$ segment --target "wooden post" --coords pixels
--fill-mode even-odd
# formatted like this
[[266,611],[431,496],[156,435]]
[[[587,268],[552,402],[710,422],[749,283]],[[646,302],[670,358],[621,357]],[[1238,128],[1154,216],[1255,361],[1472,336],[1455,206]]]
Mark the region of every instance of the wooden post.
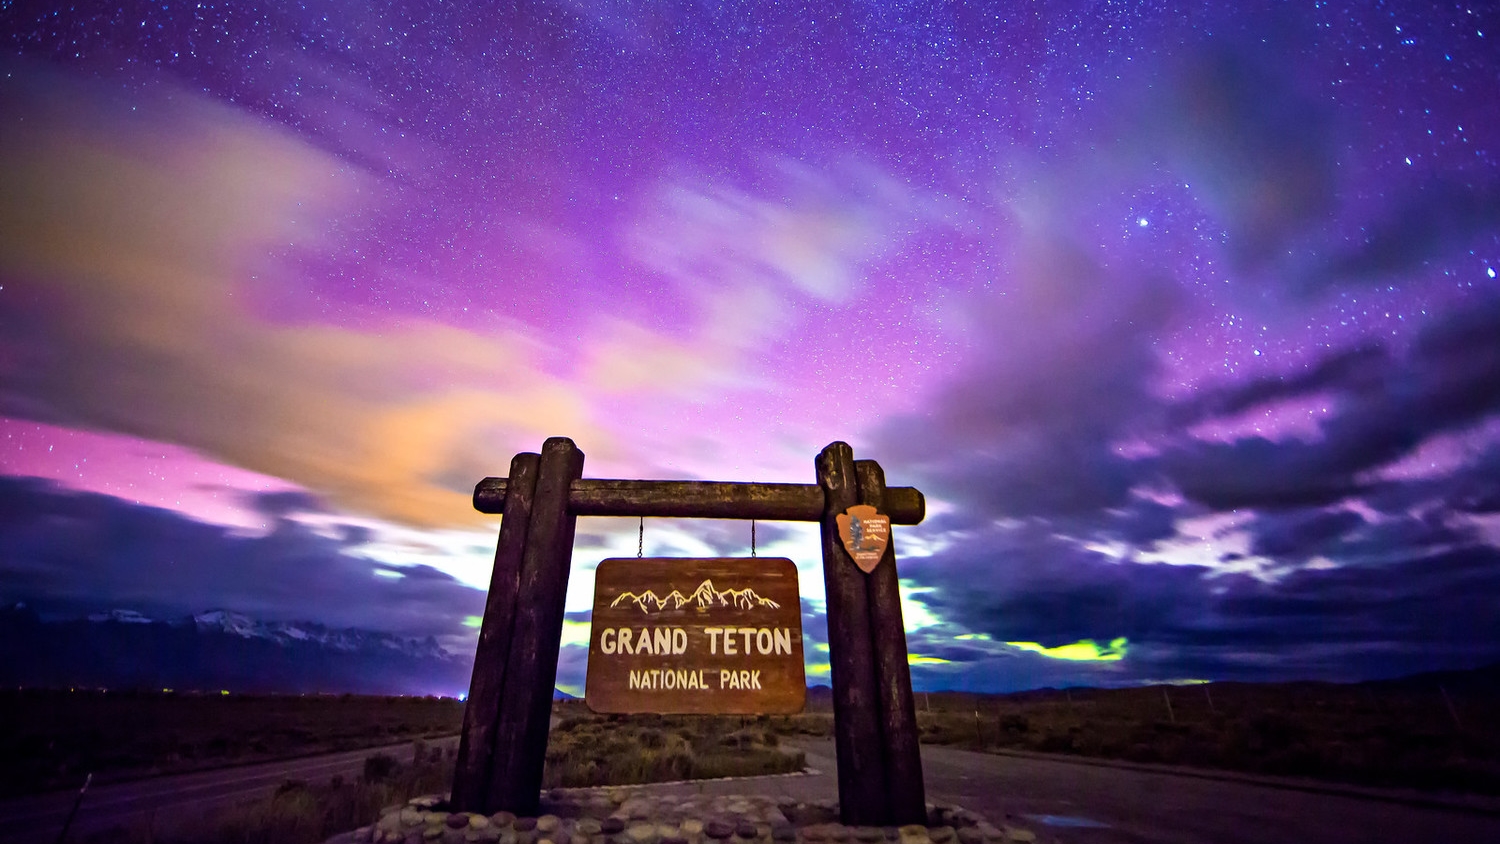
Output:
[[452,792],[452,803],[459,811],[483,811],[492,769],[494,726],[500,710],[504,686],[505,668],[513,633],[518,579],[527,536],[537,475],[539,454],[521,452],[512,459],[508,481],[511,492],[506,501],[465,711]]
[[836,517],[859,502],[852,449],[844,442],[833,442],[822,451],[816,461],[818,483],[825,495],[821,528],[833,696],[840,810],[842,823],[851,826],[889,826],[878,714],[879,708],[869,615],[866,577],[849,556],[842,543]]
[[508,478],[485,478],[476,485],[473,502],[479,512],[504,514],[455,770],[452,807],[463,811],[535,814],[538,807],[576,520],[579,515],[820,521],[822,535],[842,819],[846,825],[884,826],[925,821],[924,792],[894,553],[890,545],[869,577],[855,564],[842,544],[837,517],[859,502],[875,507],[897,525],[921,523],[926,503],[918,489],[886,486],[878,464],[866,460],[857,468],[849,445],[835,441],[816,458],[817,485],[580,479],[584,456],[570,439],[548,438],[540,454],[517,454]]
[[518,583],[518,602],[511,645],[506,662],[504,692],[495,729],[493,773],[488,788],[486,811],[506,810],[521,815],[535,815],[538,809],[542,774],[554,690],[576,518],[568,509],[569,486],[581,475],[584,455],[568,437],[546,439],[540,457],[532,509]]
[[[925,824],[927,820],[924,782],[920,756],[919,735],[911,686],[911,677],[902,612],[894,541],[892,537],[879,564],[867,577],[870,623],[875,664],[880,726],[885,754],[885,799],[889,825]],[[860,503],[871,505],[884,514],[886,486],[884,472],[875,460],[855,461]]]

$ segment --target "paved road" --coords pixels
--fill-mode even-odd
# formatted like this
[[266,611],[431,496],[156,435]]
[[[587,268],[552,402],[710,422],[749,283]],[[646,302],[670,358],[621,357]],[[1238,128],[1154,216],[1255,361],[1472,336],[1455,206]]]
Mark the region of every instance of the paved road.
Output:
[[[925,745],[921,752],[929,800],[956,803],[998,821],[1010,816],[1011,822],[1032,829],[1045,841],[1054,839],[1067,844],[1386,844],[1393,842],[1446,842],[1453,844],[1500,842],[1500,815],[1407,805],[1380,799],[1315,793],[1257,784],[1100,766],[1067,760],[993,755]],[[831,773],[835,770],[832,741],[805,743],[810,763]],[[1069,823],[1095,823],[1101,826],[1073,826]]]
[[[203,812],[271,794],[285,780],[325,781],[338,774],[348,779],[359,777],[366,757],[382,752],[408,762],[412,755],[412,742],[329,755],[154,778],[91,788],[86,794],[67,838],[75,842],[90,834],[114,828],[165,830],[179,822],[201,816]],[[55,841],[72,807],[76,791],[0,801],[0,844],[16,842]],[[429,746],[456,746],[457,738],[430,740]]]
[[[999,822],[1008,820],[1036,831],[1042,840],[1073,844],[1391,844],[1398,842],[1448,842],[1452,844],[1500,843],[1500,815],[1411,805],[1379,799],[1303,791],[1260,784],[1102,766],[1063,759],[990,755],[939,747],[923,747],[922,755],[929,799],[960,804]],[[315,758],[166,777],[90,789],[69,840],[116,826],[165,827],[183,816],[269,794],[285,779],[325,780],[334,775],[357,776],[371,749]],[[836,797],[836,764],[831,740],[797,741],[817,775],[768,777],[639,787],[647,790],[680,793],[781,793],[803,800]],[[54,840],[72,804],[71,793],[0,802],[0,843]],[[410,743],[382,750],[409,759]]]

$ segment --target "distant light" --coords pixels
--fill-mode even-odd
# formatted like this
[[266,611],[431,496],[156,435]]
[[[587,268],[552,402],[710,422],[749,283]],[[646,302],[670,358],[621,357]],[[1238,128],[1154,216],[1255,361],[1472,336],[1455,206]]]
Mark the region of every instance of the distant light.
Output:
[[1406,157],[1405,159],[1405,163],[1409,166],[1413,164],[1413,163],[1410,157]]
[[1259,349],[1254,349],[1253,352],[1254,356],[1259,357],[1263,354],[1261,350]]
[[1494,279],[1497,277],[1497,272],[1495,268],[1491,267],[1487,269],[1487,274],[1489,278]]
[[1146,217],[1142,216],[1137,218],[1137,225],[1143,228],[1148,226],[1149,222]]
[[227,696],[231,693],[227,690],[222,690],[221,688],[220,693],[223,696]]
[[458,701],[462,702],[466,701],[467,697],[467,693],[460,693],[458,696]]

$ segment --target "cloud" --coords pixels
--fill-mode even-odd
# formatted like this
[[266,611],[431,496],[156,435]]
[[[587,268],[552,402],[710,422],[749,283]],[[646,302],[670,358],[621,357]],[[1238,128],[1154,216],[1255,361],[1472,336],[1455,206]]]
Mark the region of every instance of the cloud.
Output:
[[1286,559],[1302,560],[1328,552],[1338,546],[1338,541],[1356,529],[1366,525],[1365,519],[1359,513],[1342,509],[1327,510],[1314,509],[1290,513],[1274,513],[1262,515],[1248,528],[1252,538],[1250,549],[1254,555]]
[[1367,390],[1376,388],[1392,361],[1387,348],[1379,344],[1362,344],[1335,351],[1315,362],[1304,371],[1252,378],[1241,382],[1222,385],[1207,385],[1186,400],[1172,406],[1168,413],[1168,425],[1186,427],[1206,419],[1231,417],[1253,408],[1329,390]]
[[322,239],[344,208],[381,200],[381,187],[338,160],[237,112],[162,86],[145,88],[133,111],[110,99],[108,85],[71,80],[27,65],[13,65],[3,100],[7,129],[0,144],[0,272],[6,285],[0,316],[0,411],[73,426],[103,428],[154,440],[184,444],[236,465],[296,482],[326,497],[330,505],[418,525],[458,524],[477,519],[467,501],[473,481],[560,430],[607,449],[609,441],[570,386],[543,370],[547,351],[521,330],[503,325],[485,335],[416,318],[358,329],[327,323],[279,321],[265,315],[257,295],[286,268],[273,255],[315,254],[333,246]]
[[930,557],[910,560],[901,573],[919,587],[932,588],[918,599],[942,618],[972,631],[985,633],[997,641],[1031,641],[1050,647],[1090,639],[1106,643],[1123,635],[1134,642],[1197,612],[1190,599],[1201,595],[1200,581],[1209,572],[1201,567],[1126,563],[1059,536],[1042,520],[1029,520],[972,533],[956,544]]
[[[1297,568],[1272,579],[1224,573],[1202,566],[1137,563],[1086,550],[1033,522],[1002,526],[969,536],[932,557],[907,561],[902,575],[927,591],[916,598],[951,625],[909,636],[912,651],[968,664],[968,669],[990,672],[995,685],[1019,689],[1039,678],[1001,648],[1004,642],[1034,642],[1043,648],[1127,639],[1125,657],[1106,666],[1083,662],[1066,671],[1072,682],[1115,683],[1177,677],[1270,681],[1306,677],[1357,679],[1430,669],[1434,666],[1474,666],[1500,658],[1500,648],[1486,632],[1500,621],[1500,550],[1471,540],[1424,547],[1407,539],[1406,552],[1375,559],[1365,553],[1374,545],[1394,537],[1377,529],[1364,534],[1345,517],[1335,520],[1304,519],[1298,554],[1321,550],[1335,564]],[[1253,529],[1258,537],[1287,536],[1286,519],[1274,518]],[[985,634],[987,640],[934,641],[961,630]]]
[[1140,466],[1116,451],[1114,444],[1149,423],[1159,404],[1149,385],[1160,367],[1151,336],[1170,322],[1176,297],[1159,279],[1106,273],[1082,252],[1058,241],[1029,243],[1022,251],[1025,264],[1013,280],[1014,293],[974,303],[973,332],[978,339],[970,365],[924,404],[925,411],[888,418],[872,435],[881,457],[917,476],[926,494],[984,514],[1012,516],[1074,514],[1125,505],[1140,476]]
[[[220,607],[271,620],[308,620],[334,627],[353,627],[466,642],[473,638],[460,620],[483,612],[484,594],[428,566],[386,567],[356,555],[357,547],[345,538],[330,537],[282,517],[263,535],[247,535],[230,528],[198,522],[168,510],[135,505],[111,496],[67,491],[42,480],[0,477],[0,569],[6,573],[0,592],[6,601],[23,600],[44,610],[73,615],[125,607],[167,620]],[[380,568],[400,577],[379,576]]]
[[1201,414],[1205,407],[1243,408],[1315,387],[1331,396],[1332,414],[1319,425],[1320,439],[1278,442],[1262,437],[1247,437],[1226,444],[1187,440],[1165,450],[1158,463],[1163,473],[1189,498],[1214,508],[1281,507],[1331,503],[1372,488],[1373,481],[1363,474],[1404,457],[1435,436],[1473,426],[1500,411],[1500,298],[1490,297],[1446,313],[1419,334],[1404,353],[1382,353],[1368,347],[1335,353],[1312,368],[1312,373],[1277,384],[1265,380],[1237,390],[1220,391],[1206,402],[1190,402],[1189,416]]

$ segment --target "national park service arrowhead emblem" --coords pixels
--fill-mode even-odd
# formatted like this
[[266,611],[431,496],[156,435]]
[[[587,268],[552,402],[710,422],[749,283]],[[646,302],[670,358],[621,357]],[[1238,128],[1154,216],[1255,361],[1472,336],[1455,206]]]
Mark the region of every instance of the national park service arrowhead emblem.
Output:
[[868,505],[853,505],[844,513],[837,515],[836,519],[843,545],[857,566],[867,574],[873,571],[882,558],[890,540],[890,518],[878,512],[875,507]]

